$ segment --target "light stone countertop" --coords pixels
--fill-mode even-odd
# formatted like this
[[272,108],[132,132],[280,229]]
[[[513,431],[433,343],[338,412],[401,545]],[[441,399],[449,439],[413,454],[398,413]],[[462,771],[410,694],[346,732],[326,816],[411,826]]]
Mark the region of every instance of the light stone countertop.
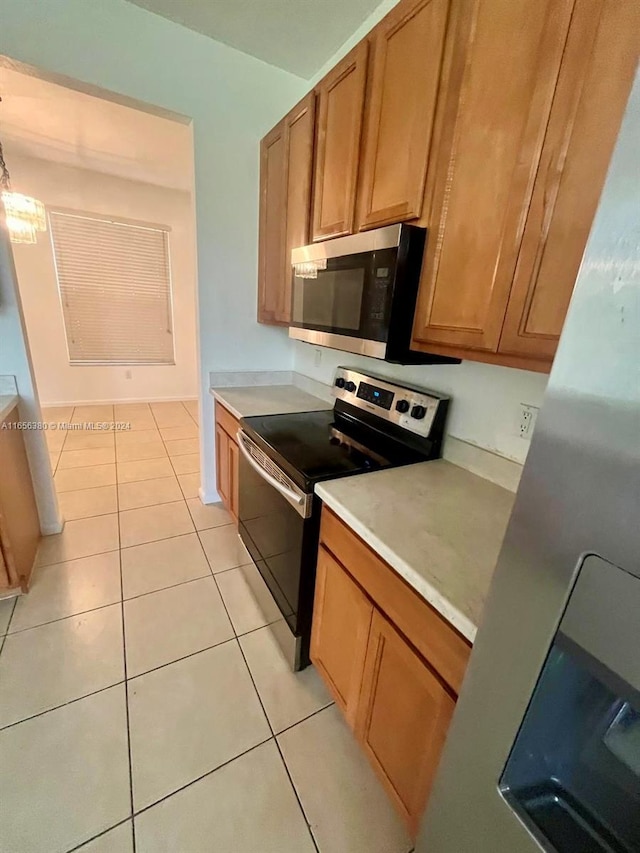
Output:
[[474,640],[515,497],[513,493],[445,460],[437,460],[414,465],[322,482],[314,490],[328,506],[470,642]]
[[292,384],[287,385],[271,385],[240,387],[214,387],[210,389],[213,396],[237,418],[261,415],[282,414],[307,411],[327,410],[332,408],[331,404],[298,388]]
[[15,394],[7,394],[5,395],[0,395],[0,422],[4,421],[7,416],[12,413],[18,404],[20,398]]

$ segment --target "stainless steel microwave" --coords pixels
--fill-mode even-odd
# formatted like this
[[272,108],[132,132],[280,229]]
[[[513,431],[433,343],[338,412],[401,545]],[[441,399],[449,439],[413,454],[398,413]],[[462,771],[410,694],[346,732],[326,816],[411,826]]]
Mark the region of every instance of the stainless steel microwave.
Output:
[[289,330],[290,337],[309,343],[404,364],[457,363],[461,360],[410,350],[410,343],[427,230],[416,226],[401,224],[364,232],[294,249],[292,253],[292,318]]

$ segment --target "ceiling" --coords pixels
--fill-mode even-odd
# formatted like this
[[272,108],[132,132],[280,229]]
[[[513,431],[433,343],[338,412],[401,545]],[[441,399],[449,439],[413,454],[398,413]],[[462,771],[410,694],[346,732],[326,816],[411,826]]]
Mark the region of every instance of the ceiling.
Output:
[[134,4],[306,79],[313,76],[379,4],[381,0],[128,0]]
[[11,171],[11,155],[23,155],[179,190],[191,191],[193,154],[191,128],[185,124],[28,75],[0,64],[0,136],[4,145],[8,167]]

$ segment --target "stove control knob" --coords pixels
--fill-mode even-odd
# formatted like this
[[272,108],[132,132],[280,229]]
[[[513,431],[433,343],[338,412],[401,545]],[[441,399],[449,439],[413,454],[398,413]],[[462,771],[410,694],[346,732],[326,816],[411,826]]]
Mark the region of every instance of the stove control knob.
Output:
[[348,381],[345,386],[346,390],[349,392],[355,392],[356,388],[356,384],[352,381]]
[[419,420],[424,418],[426,414],[426,407],[419,405],[417,405],[412,408],[411,413],[411,417]]
[[341,389],[345,387],[345,379],[341,377],[337,377],[335,381],[335,386]]
[[409,411],[410,406],[409,401],[404,399],[400,399],[396,404],[396,410],[401,413],[404,414]]

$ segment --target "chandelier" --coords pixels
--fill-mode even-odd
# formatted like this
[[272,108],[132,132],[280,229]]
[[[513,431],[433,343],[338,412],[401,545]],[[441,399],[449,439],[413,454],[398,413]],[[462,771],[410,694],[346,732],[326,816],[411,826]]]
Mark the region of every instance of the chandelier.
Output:
[[1,196],[5,211],[5,219],[11,242],[31,244],[36,243],[36,233],[46,231],[46,218],[44,204],[38,200],[11,190],[10,178],[3,154],[2,144],[0,141],[0,182]]

